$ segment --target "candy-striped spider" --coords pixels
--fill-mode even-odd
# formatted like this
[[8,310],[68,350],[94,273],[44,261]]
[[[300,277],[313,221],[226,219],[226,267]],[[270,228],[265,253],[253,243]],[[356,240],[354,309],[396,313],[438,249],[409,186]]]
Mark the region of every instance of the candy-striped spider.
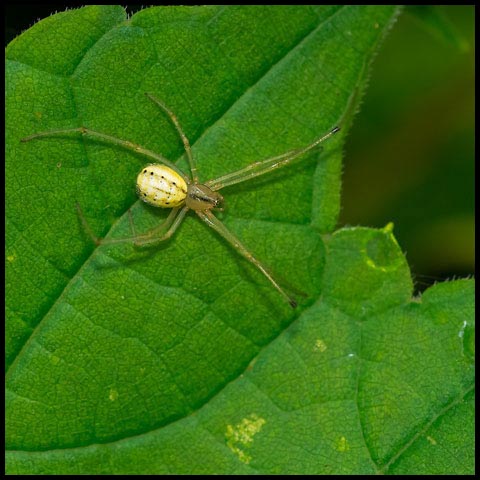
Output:
[[109,243],[133,242],[137,245],[148,245],[163,241],[171,237],[181,223],[188,211],[193,210],[199,218],[221,235],[232,247],[260,270],[292,307],[296,307],[297,303],[284,290],[257,258],[250,253],[247,249],[212,213],[212,209],[220,209],[223,204],[223,197],[218,191],[225,187],[243,182],[289,164],[293,160],[311,150],[338,131],[340,127],[335,127],[326,134],[305,147],[289,151],[283,154],[250,164],[246,167],[201,184],[198,180],[197,170],[189,142],[173,112],[153,95],[146,93],[147,97],[160,107],[168,115],[182,139],[189,163],[190,177],[181,171],[175,164],[162,156],[134,143],[83,127],[48,131],[34,134],[22,139],[22,143],[38,138],[71,133],[78,133],[137,152],[157,162],[145,166],[137,176],[137,193],[141,200],[153,206],[173,209],[165,221],[144,234],[135,235],[132,219],[131,223],[134,236],[106,241],[98,238],[93,234],[77,203],[77,209],[85,229],[97,245]]

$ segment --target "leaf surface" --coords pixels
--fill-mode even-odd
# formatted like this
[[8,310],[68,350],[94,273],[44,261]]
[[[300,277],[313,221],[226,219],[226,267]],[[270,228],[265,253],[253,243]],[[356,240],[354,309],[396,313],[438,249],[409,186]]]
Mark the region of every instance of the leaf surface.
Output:
[[[20,139],[35,132],[83,125],[140,144],[186,166],[181,142],[169,121],[143,94],[153,92],[174,110],[192,144],[202,181],[311,142],[338,122],[347,129],[365,83],[366,67],[397,12],[394,7],[165,7],[146,9],[127,19],[121,7],[93,6],[58,14],[39,23],[12,42],[7,49],[7,384],[7,466],[9,473],[368,473],[419,469],[414,455],[430,446],[420,442],[431,429],[439,439],[454,421],[467,413],[472,394],[472,281],[460,281],[434,287],[419,301],[412,301],[409,270],[390,230],[344,229],[331,236],[338,216],[342,136],[327,143],[323,152],[265,177],[226,189],[227,211],[218,216],[260,258],[292,286],[308,294],[298,310],[292,311],[260,274],[195,217],[188,216],[170,243],[141,251],[129,245],[92,246],[74,211],[77,200],[97,236],[129,236],[128,208],[139,232],[158,224],[166,215],[137,202],[133,181],[146,159],[117,147],[71,135],[20,143]],[[470,433],[467,426],[455,440],[466,443]],[[445,458],[440,454],[434,467],[440,469]],[[467,471],[472,461],[467,451],[464,464]]]

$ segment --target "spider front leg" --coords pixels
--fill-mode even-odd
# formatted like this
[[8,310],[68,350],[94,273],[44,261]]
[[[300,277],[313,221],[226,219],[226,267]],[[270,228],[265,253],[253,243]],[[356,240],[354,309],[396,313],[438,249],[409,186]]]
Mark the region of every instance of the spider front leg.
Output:
[[269,158],[262,161],[255,162],[239,170],[230,173],[209,181],[205,183],[211,190],[216,191],[228,186],[243,182],[287,165],[297,158],[319,146],[319,144],[339,131],[340,127],[334,127],[331,131],[321,137],[306,147],[289,151],[281,155]]
[[196,211],[197,215],[210,227],[212,228],[231,244],[233,248],[256,267],[272,284],[290,305],[293,309],[297,307],[297,303],[295,299],[288,295],[273,277],[264,265],[250,253],[246,247],[212,214],[210,210],[206,210],[204,211]]
[[153,245],[169,239],[174,233],[183,220],[188,210],[187,206],[173,208],[167,218],[159,225],[142,234],[137,235],[135,229],[130,209],[128,211],[131,229],[134,236],[114,239],[102,239],[94,235],[93,231],[87,221],[79,204],[76,203],[77,212],[82,223],[83,227],[92,240],[97,246],[124,243],[134,243],[134,245],[142,247],[142,246]]

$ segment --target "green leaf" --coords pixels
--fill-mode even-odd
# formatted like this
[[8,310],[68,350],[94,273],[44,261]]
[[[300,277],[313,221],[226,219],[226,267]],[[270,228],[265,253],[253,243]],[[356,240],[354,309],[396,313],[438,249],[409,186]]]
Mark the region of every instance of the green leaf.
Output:
[[349,229],[332,233],[338,216],[341,160],[338,137],[327,143],[323,153],[264,177],[225,190],[227,210],[220,218],[257,256],[294,287],[308,294],[299,309],[292,311],[263,277],[195,217],[188,216],[169,244],[141,251],[129,245],[92,246],[74,211],[77,200],[97,236],[122,237],[129,233],[128,208],[139,232],[159,223],[167,215],[136,201],[133,180],[146,160],[123,149],[72,135],[20,143],[20,139],[35,132],[82,125],[135,142],[186,166],[181,142],[169,121],[143,94],[152,91],[175,111],[192,144],[202,181],[308,143],[341,121],[345,133],[366,81],[366,67],[397,12],[394,7],[162,7],[143,10],[127,20],[121,7],[92,6],[49,17],[18,37],[7,49],[7,162],[6,166],[7,246],[7,472],[36,474],[259,473],[366,473],[398,471],[451,472],[451,464],[439,450],[448,450],[448,441],[464,448],[461,466],[455,465],[456,473],[473,471],[472,434],[469,421],[473,380],[473,281],[459,281],[435,286],[420,299],[411,299],[411,282],[407,264],[388,226],[385,230]]

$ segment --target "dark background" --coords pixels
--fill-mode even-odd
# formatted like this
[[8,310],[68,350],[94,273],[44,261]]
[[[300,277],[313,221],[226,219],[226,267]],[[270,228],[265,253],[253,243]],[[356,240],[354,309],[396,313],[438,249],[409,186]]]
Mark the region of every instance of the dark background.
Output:
[[[368,88],[347,140],[345,149],[342,202],[340,225],[358,225],[381,227],[392,221],[395,225],[394,233],[411,266],[418,292],[436,281],[473,275],[474,269],[474,59],[475,6],[440,6],[434,8],[452,25],[451,35],[446,34],[420,20],[413,10],[405,9],[392,29],[373,64]],[[59,5],[12,5],[6,6],[6,44],[37,21],[59,10]],[[140,6],[126,7],[129,14],[141,10]],[[84,5],[71,3],[68,7],[75,8]]]
[[347,142],[344,163],[342,206],[340,224],[362,225],[380,227],[392,220],[395,224],[394,233],[409,262],[416,281],[416,290],[423,290],[434,281],[465,276],[474,274],[474,79],[474,28],[475,10],[473,6],[442,6],[435,8],[452,26],[457,38],[447,39],[421,22],[406,9],[388,36],[372,66],[370,82],[360,112],[355,121]]

